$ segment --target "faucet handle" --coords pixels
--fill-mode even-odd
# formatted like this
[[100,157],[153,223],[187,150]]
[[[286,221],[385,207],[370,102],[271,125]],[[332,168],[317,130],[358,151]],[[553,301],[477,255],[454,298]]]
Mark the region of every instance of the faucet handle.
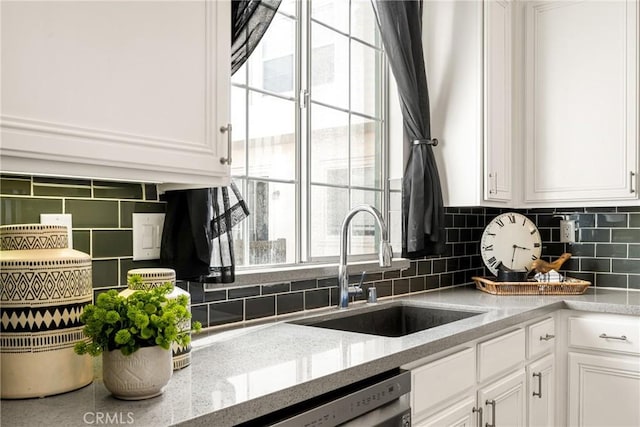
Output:
[[368,290],[368,294],[367,303],[369,304],[373,304],[377,303],[377,290],[375,286],[371,286]]

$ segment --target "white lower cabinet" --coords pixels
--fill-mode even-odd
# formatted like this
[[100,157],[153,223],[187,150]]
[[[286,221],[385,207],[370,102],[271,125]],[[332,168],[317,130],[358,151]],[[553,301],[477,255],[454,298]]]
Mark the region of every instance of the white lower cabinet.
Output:
[[[447,355],[434,355],[405,367],[412,370],[412,411],[413,425],[422,427],[461,426],[493,427],[504,426],[514,427],[530,425],[545,425],[536,423],[543,418],[531,415],[533,411],[552,421],[546,425],[553,425],[553,403],[546,400],[553,399],[553,354],[554,346],[544,341],[542,349],[526,342],[533,336],[539,341],[540,332],[545,338],[554,334],[552,316],[534,322],[529,322],[504,333],[498,333],[475,340]],[[538,390],[528,378],[529,373],[542,372],[544,410],[539,410],[540,403],[536,401],[529,412],[528,407],[532,401],[527,398],[528,393]],[[527,348],[534,349],[538,360],[532,359],[530,366],[526,361]],[[540,387],[536,376],[535,386]]]
[[527,378],[528,420],[527,425],[531,427],[551,427],[555,425],[555,370],[554,355],[550,354],[539,360],[528,365],[527,368]]
[[584,427],[593,426],[640,426],[640,318],[632,316],[613,315],[588,313],[568,317],[568,348],[567,359],[568,381],[568,408],[567,425]]
[[501,379],[479,389],[478,394],[478,401],[483,410],[482,413],[483,425],[491,427],[503,426],[518,427],[525,426],[526,402],[525,396],[526,386],[525,373],[523,369],[519,370]]
[[412,422],[415,427],[473,427],[477,426],[476,405],[476,401],[475,396],[471,395],[458,402],[452,406],[436,412],[427,418]]

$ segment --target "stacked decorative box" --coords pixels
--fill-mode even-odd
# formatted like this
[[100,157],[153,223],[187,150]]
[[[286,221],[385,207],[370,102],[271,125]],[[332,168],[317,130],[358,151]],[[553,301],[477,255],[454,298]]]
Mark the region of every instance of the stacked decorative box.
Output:
[[67,230],[65,226],[32,224],[0,226],[0,315],[1,325],[0,334],[1,398],[21,398],[40,397],[74,390],[90,383],[93,378],[93,366],[90,356],[74,354],[73,345],[84,338],[79,318],[85,306],[92,302],[91,259],[88,254],[68,248]]

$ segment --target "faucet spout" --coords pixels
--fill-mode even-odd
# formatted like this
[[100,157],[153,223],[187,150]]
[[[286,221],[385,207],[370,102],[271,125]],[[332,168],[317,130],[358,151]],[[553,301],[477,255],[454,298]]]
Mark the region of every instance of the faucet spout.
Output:
[[345,217],[342,224],[341,233],[340,258],[338,276],[338,283],[340,292],[338,305],[340,309],[347,308],[349,300],[348,285],[347,258],[347,253],[348,231],[351,220],[357,213],[362,211],[370,213],[374,218],[381,233],[381,240],[378,252],[380,267],[388,267],[391,265],[392,249],[389,243],[388,229],[384,221],[380,212],[374,207],[370,205],[360,205],[353,208]]

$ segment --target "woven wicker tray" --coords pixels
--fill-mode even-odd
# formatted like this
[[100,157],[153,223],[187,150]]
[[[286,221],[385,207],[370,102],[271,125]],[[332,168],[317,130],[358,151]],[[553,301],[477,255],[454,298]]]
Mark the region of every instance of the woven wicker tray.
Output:
[[583,294],[591,283],[590,282],[568,277],[562,282],[539,282],[535,281],[519,282],[497,282],[489,278],[483,277],[472,277],[476,285],[476,288],[485,292],[496,295],[576,295]]

